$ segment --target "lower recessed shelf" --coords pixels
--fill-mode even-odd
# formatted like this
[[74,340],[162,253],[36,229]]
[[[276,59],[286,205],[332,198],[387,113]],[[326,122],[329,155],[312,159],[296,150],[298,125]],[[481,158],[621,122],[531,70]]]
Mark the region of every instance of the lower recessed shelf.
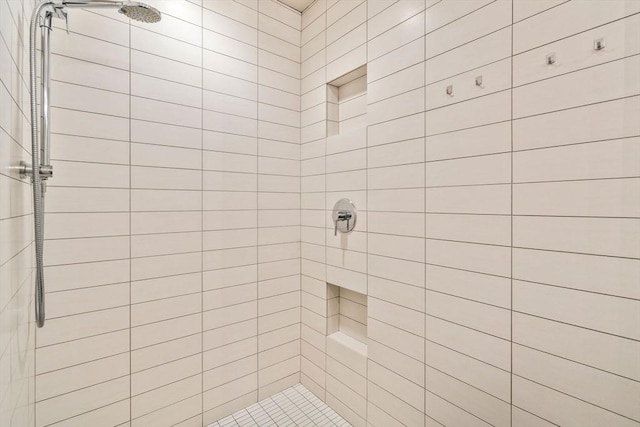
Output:
[[366,344],[358,340],[353,338],[346,334],[342,332],[338,331],[328,336],[327,339],[337,345],[356,354],[366,358],[368,350]]
[[327,329],[329,337],[338,333],[347,337],[351,340],[361,343],[366,349],[367,337],[367,296],[358,292],[334,285],[328,284],[328,293],[331,297],[328,302],[328,322]]

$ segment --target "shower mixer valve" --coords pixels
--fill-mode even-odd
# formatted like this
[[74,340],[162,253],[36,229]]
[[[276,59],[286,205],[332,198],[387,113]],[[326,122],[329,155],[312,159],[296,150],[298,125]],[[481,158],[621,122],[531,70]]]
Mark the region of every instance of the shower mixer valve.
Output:
[[346,221],[346,226],[347,230],[349,230],[350,220],[352,218],[352,214],[350,212],[346,211],[339,211],[335,222],[334,235],[335,236],[337,236],[338,227],[338,223],[341,221]]
[[334,223],[334,236],[337,236],[338,230],[342,233],[349,233],[354,229],[356,224],[357,214],[355,206],[349,199],[343,198],[338,201],[334,206],[332,214],[332,218]]

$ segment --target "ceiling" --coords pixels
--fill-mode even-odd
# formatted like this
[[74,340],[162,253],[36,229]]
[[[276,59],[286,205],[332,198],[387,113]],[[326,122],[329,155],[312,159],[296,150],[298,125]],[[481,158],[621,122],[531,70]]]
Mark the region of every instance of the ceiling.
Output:
[[301,12],[303,11],[312,4],[315,0],[278,0],[282,3],[288,6]]

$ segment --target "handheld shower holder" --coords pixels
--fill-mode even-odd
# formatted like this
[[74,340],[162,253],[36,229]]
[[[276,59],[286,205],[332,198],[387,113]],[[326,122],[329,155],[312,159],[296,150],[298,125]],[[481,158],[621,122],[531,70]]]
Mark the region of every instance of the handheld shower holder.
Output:
[[[25,179],[29,177],[33,177],[33,169],[32,165],[25,162],[26,161],[21,161],[19,165],[19,171],[21,179]],[[45,180],[53,176],[53,165],[40,165],[39,170],[40,179]]]

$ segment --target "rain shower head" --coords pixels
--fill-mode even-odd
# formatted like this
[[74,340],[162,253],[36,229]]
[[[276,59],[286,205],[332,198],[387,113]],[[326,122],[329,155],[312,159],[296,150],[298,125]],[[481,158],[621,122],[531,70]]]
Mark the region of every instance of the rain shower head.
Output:
[[[119,12],[131,19],[146,23],[158,23],[161,19],[161,12],[155,8],[143,3],[135,1],[90,0],[62,0],[61,3],[55,3],[61,7],[92,9],[118,9]],[[51,5],[56,0],[48,0]]]
[[161,21],[161,13],[156,9],[143,3],[137,2],[126,2],[118,9],[119,13],[123,14],[131,19],[142,22],[147,23],[155,23]]

